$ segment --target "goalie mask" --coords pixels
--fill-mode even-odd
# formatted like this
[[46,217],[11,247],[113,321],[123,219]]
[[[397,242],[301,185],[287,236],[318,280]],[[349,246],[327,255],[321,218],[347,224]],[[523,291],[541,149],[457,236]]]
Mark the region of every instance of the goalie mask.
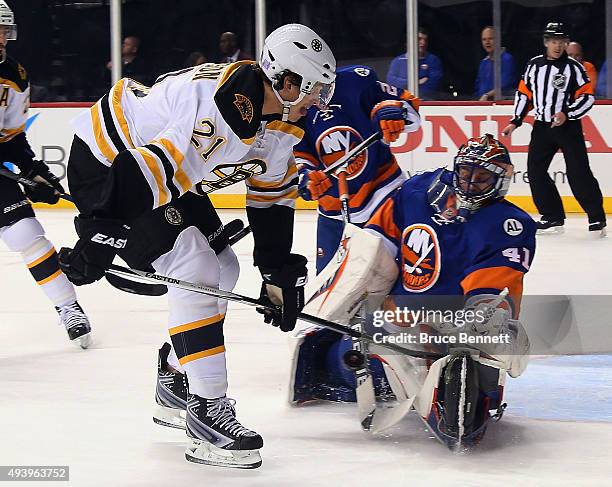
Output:
[[[265,75],[272,83],[273,91],[283,106],[283,121],[287,120],[290,108],[302,101],[305,96],[311,96],[315,98],[315,104],[319,107],[325,107],[330,101],[334,91],[336,61],[328,45],[312,29],[300,24],[287,24],[275,30],[265,39],[259,63]],[[283,78],[290,73],[300,76],[300,95],[296,100],[291,102],[283,99],[278,92],[282,87]]]
[[503,198],[507,193],[513,172],[513,166],[507,148],[490,134],[486,134],[478,138],[471,138],[460,148],[454,160],[454,165],[452,177],[452,186],[457,198],[457,207],[460,212],[464,209],[470,212],[476,210],[489,202]]

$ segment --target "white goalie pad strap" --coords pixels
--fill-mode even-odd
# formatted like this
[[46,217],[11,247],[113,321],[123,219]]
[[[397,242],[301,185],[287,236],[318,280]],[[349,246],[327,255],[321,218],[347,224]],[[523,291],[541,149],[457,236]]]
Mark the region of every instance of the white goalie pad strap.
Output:
[[395,261],[384,247],[382,239],[378,236],[365,231],[354,225],[348,224],[345,229],[344,237],[338,250],[330,262],[311,283],[307,291],[309,298],[303,312],[336,322],[347,323],[354,316],[363,300],[368,297],[368,307],[377,307],[384,299],[397,279],[398,269]]

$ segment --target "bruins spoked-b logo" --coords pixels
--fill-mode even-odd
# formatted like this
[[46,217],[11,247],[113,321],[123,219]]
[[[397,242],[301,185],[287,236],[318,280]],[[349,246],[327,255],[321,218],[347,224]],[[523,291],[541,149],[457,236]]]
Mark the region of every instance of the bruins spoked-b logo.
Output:
[[314,39],[313,39],[311,43],[312,49],[316,52],[321,52],[323,48],[323,46],[320,40],[316,38]]
[[441,264],[441,258],[439,242],[435,230],[427,224],[413,224],[404,229],[401,240],[402,270],[402,282],[403,286],[406,291],[419,293],[427,290],[434,286],[438,279],[440,274]]
[[552,76],[552,84],[555,89],[560,90],[564,89],[566,85],[567,79],[567,78],[564,74],[558,73]]
[[183,222],[183,218],[181,214],[175,207],[171,206],[166,206],[164,214],[167,222],[173,225],[181,225]]
[[263,160],[253,159],[248,161],[234,164],[221,164],[215,167],[207,178],[196,184],[195,189],[198,194],[207,194],[228,186],[230,186],[253,176],[266,172],[266,165]]
[[249,98],[241,94],[235,94],[235,99],[233,103],[238,110],[241,116],[242,120],[251,123],[253,119],[254,111],[253,104]]

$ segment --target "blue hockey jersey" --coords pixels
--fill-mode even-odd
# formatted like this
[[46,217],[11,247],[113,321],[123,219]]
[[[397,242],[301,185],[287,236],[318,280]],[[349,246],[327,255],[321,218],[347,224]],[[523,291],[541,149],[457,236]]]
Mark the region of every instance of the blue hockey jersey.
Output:
[[486,293],[499,294],[504,288],[508,288],[510,297],[514,303],[514,312],[517,317],[522,294],[524,274],[528,271],[534,256],[536,225],[529,215],[515,205],[503,199],[483,207],[470,215],[465,223],[451,223],[437,215],[428,202],[427,191],[444,168],[414,176],[405,182],[392,197],[388,198],[367,223],[366,228],[383,236],[387,247],[395,253],[401,271],[390,295],[405,295],[419,293],[438,295],[470,295]]
[[[304,175],[311,170],[324,170],[376,131],[370,119],[371,110],[378,102],[389,99],[400,99],[408,102],[415,115],[418,108],[418,99],[406,91],[379,81],[374,70],[365,66],[350,66],[337,69],[336,85],[335,92],[327,110],[310,109],[306,117],[306,132],[304,138],[293,150],[300,169],[301,181],[305,181]],[[356,223],[364,223],[388,194],[405,180],[405,176],[391,152],[389,146],[381,142],[377,142],[350,163],[347,178],[350,196],[351,220]],[[337,180],[335,176],[331,176],[334,183],[327,193],[318,200],[320,214],[331,218],[340,219],[341,215]]]

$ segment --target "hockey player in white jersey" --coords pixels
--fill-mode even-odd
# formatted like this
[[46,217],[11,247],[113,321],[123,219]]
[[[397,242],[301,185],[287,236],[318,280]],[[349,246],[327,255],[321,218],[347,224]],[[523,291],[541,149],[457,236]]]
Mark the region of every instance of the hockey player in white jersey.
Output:
[[53,304],[59,316],[60,322],[66,329],[69,339],[83,348],[88,348],[91,343],[91,328],[88,319],[78,302],[74,288],[59,267],[57,254],[53,245],[45,236],[45,231],[36,217],[29,201],[56,204],[64,190],[58,178],[52,173],[44,162],[36,160],[25,135],[25,129],[28,115],[30,88],[27,72],[21,64],[6,54],[7,41],[16,39],[17,29],[12,11],[4,1],[0,1],[0,163],[11,162],[19,168],[22,176],[40,183],[34,187],[27,186],[22,190],[17,182],[0,175],[0,238],[11,251],[20,253],[32,276]]
[[[282,313],[265,315],[265,320],[287,332],[294,328],[297,314],[303,306],[303,288],[307,274],[305,257],[291,253],[294,205],[297,194],[297,171],[291,150],[304,134],[299,122],[312,105],[325,106],[334,92],[335,60],[327,44],[312,30],[296,23],[278,28],[266,38],[259,62],[242,61],[227,65],[206,64],[161,76],[151,88],[125,78],[116,83],[108,94],[73,122],[76,133],[69,160],[68,183],[81,215],[75,220],[79,239],[74,248],[60,251],[61,266],[75,284],[89,284],[101,278],[117,253],[133,268],[150,269],[177,278],[231,291],[238,278],[239,266],[207,193],[244,180],[247,186],[247,213],[255,241],[254,262],[262,274],[261,300],[282,305]],[[242,426],[235,417],[234,401],[228,398],[223,329],[227,305],[225,301],[173,288],[169,289],[169,331],[173,345],[161,347],[156,398],[161,409],[156,413],[157,422],[181,427],[180,415],[186,407],[186,430],[192,441],[185,454],[188,461],[252,469],[262,464],[258,450],[264,445],[260,435]]]

